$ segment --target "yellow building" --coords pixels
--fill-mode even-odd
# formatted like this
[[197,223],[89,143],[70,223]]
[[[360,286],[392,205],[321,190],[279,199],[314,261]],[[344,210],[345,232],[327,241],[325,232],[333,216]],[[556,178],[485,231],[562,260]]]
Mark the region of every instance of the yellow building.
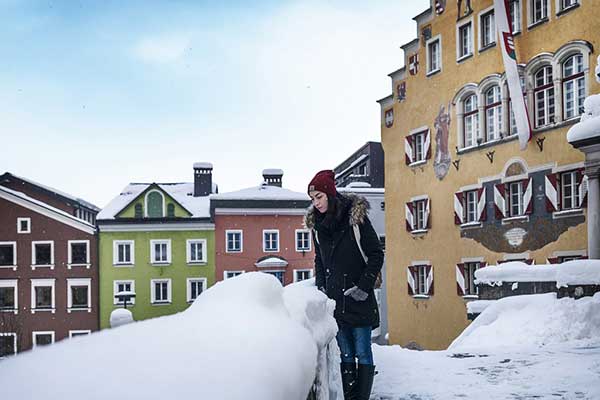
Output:
[[391,74],[393,94],[381,100],[382,140],[385,153],[386,222],[390,343],[405,345],[412,343],[427,349],[444,349],[468,325],[465,302],[477,298],[477,290],[473,283],[475,269],[509,260],[523,260],[533,265],[587,256],[586,199],[586,179],[582,172],[584,156],[566,141],[566,131],[579,120],[585,97],[600,90],[592,76],[600,42],[600,3],[594,0],[508,0],[522,88],[528,110],[532,137],[525,151],[520,150],[504,69],[501,51],[495,31],[493,0],[447,2],[432,0],[430,9],[415,17],[418,38],[403,46],[405,66]]

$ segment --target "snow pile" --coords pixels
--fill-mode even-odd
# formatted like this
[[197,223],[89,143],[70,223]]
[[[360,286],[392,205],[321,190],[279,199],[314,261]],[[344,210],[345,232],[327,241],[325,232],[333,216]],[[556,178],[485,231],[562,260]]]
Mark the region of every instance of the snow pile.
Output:
[[484,283],[492,285],[504,282],[557,282],[557,287],[587,284],[600,285],[600,260],[574,260],[559,264],[528,265],[522,262],[516,261],[504,263],[500,265],[494,266],[494,265],[479,269],[475,272],[476,284]]
[[498,300],[485,309],[447,349],[454,351],[459,351],[483,349],[488,351],[496,347],[513,347],[517,346],[534,347],[570,342],[583,346],[600,346],[600,293],[596,293],[593,297],[585,297],[577,300],[570,298],[557,299],[555,292],[545,294],[517,296],[509,297]]
[[127,324],[134,322],[133,316],[130,310],[119,308],[112,311],[110,315],[110,327],[115,328]]
[[[26,399],[44,398],[65,400],[122,398],[127,399],[218,399],[305,400],[315,377],[319,346],[335,335],[335,323],[326,297],[314,288],[296,288],[284,289],[275,277],[261,273],[247,273],[217,284],[202,294],[188,310],[179,314],[133,323],[73,340],[67,340],[22,354],[0,363],[0,383],[3,398]],[[23,378],[35,375],[35,384],[24,384]]]

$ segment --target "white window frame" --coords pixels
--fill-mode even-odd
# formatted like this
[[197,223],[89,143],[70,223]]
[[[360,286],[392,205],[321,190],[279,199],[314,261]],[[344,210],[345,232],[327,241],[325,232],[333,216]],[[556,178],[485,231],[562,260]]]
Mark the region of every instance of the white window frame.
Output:
[[[16,355],[18,351],[17,346],[17,336],[16,332],[0,332],[0,336],[12,336],[13,338],[13,345],[14,351],[13,355]],[[0,356],[0,360],[1,360],[7,357],[8,356]]]
[[[150,264],[155,265],[161,266],[170,265],[172,260],[171,243],[171,239],[150,239]],[[158,262],[155,258],[156,254],[155,249],[155,245],[166,245],[166,260],[164,261],[160,260]]]
[[[427,68],[426,72],[426,76],[430,76],[434,74],[442,71],[442,39],[440,34],[433,37],[426,41],[425,49],[426,55],[426,66]],[[436,69],[432,69],[432,62],[430,53],[429,48],[430,50],[430,44],[435,43],[433,42],[437,42],[438,52],[438,56],[437,58],[438,64]]]
[[[55,264],[54,241],[31,241],[31,262],[32,260],[31,267],[33,271],[37,268],[49,268],[53,271]],[[36,245],[41,244],[50,244],[50,250],[51,264],[36,264]]]
[[[225,280],[233,278],[242,274],[245,273],[245,270],[225,270],[224,272],[223,279]],[[235,274],[231,276],[227,276],[230,274]]]
[[[525,190],[524,186],[522,181],[518,180],[516,181],[506,182],[507,188],[506,192],[507,200],[507,210],[508,218],[521,217],[525,216],[524,198]],[[516,197],[518,201],[517,203],[518,213],[513,215],[513,204],[514,206],[513,197],[513,193],[512,189],[513,185],[517,185],[516,187],[518,188]]]
[[[579,191],[577,179],[577,170],[572,170],[568,171],[560,172],[560,211],[564,211],[577,210],[581,208],[579,205],[580,200],[579,195]],[[566,208],[565,205],[565,199],[567,194],[565,188],[564,177],[568,175],[572,178],[569,187],[569,195],[572,207]]]
[[207,289],[207,278],[203,277],[199,277],[197,278],[187,278],[186,281],[186,300],[188,303],[192,303],[195,299],[196,298],[192,299],[192,284],[201,282],[203,287],[202,288],[202,292],[206,291]]
[[[203,265],[207,264],[207,239],[186,239],[186,259],[188,265]],[[192,260],[192,253],[191,248],[193,244],[200,244],[202,247],[202,260]]]
[[536,10],[535,3],[538,0],[527,0],[528,28],[531,28],[546,21],[549,21],[551,13],[550,6],[550,0],[541,0],[542,11],[545,3],[546,15],[538,19],[535,18],[535,14]]
[[[312,242],[311,231],[308,229],[296,229],[295,232],[295,242],[296,252],[310,252],[312,249],[312,245],[311,240]],[[301,248],[298,246],[299,242],[299,235],[300,233],[307,234],[308,236],[307,240],[308,244],[308,248]]]
[[[31,218],[27,217],[18,217],[17,220],[17,233],[20,234],[27,234],[31,233]],[[21,229],[21,223],[23,222],[27,222],[27,228],[24,230]]]
[[[502,97],[502,87],[498,84],[493,84],[488,86],[482,91],[483,105],[483,134],[485,142],[493,142],[501,139],[504,135],[505,130],[503,125],[504,113],[504,103]],[[496,89],[500,99],[497,102],[495,97],[492,103],[488,105],[488,92],[495,89]],[[491,112],[491,126],[493,129],[494,137],[490,139],[490,110]]]
[[[473,16],[472,18],[467,19],[456,25],[456,61],[459,62],[474,55],[474,42],[473,37],[474,31],[474,27]],[[466,27],[468,26],[467,30],[468,32],[468,38],[467,49],[466,53],[462,54],[463,46],[463,38],[461,34],[461,30]]]
[[[86,267],[88,270],[91,266],[90,261],[90,241],[88,240],[69,240],[68,243],[68,261],[67,268],[70,269],[74,266],[77,267]],[[86,244],[86,263],[84,264],[73,264],[72,259],[72,249],[71,245],[74,244],[80,244],[82,243]]]
[[297,282],[301,280],[298,279],[298,273],[303,272],[309,272],[309,277],[305,279],[310,279],[314,276],[314,272],[313,269],[294,269],[293,272],[293,282]]
[[[479,38],[478,42],[479,50],[480,51],[487,49],[494,46],[496,44],[497,36],[495,18],[495,14],[494,5],[483,10],[478,14],[479,28]],[[486,44],[484,42],[484,23],[483,25],[484,17],[491,16],[491,23],[490,42]],[[510,15],[509,18],[510,21]]]
[[91,334],[91,330],[69,330],[69,338],[72,338],[78,336],[89,335]]
[[[478,298],[479,293],[477,285],[474,284],[475,278],[475,271],[481,268],[481,261],[468,261],[463,264],[464,271],[465,289],[465,293],[463,297],[472,297],[477,296]],[[473,266],[474,265],[475,267],[472,275],[470,274],[470,270],[469,266]],[[474,289],[474,293],[470,293],[471,285],[472,285]]]
[[[265,273],[273,276],[283,285],[285,285],[285,270],[265,270],[260,272]],[[279,280],[279,278],[277,278],[276,274],[282,274],[282,280]]]
[[[462,125],[461,140],[463,145],[463,149],[471,148],[477,146],[477,140],[479,136],[480,127],[479,126],[480,113],[479,102],[479,97],[476,92],[471,92],[466,94],[461,101],[462,116],[461,127]],[[472,134],[471,143],[467,145],[467,117],[471,122],[471,130]],[[469,115],[466,115],[467,113],[465,106],[466,102],[470,99],[474,99],[474,109],[468,112]]]
[[14,308],[11,310],[0,310],[0,312],[11,312],[15,314],[15,315],[18,314],[19,307],[18,306],[18,280],[16,279],[0,279],[0,288],[10,288],[12,287],[14,291]]
[[0,269],[11,269],[16,272],[17,266],[17,242],[15,241],[2,241],[1,243],[0,241],[0,245],[12,245],[13,249],[13,265],[0,266]]
[[52,340],[50,344],[54,344],[55,342],[55,332],[53,331],[33,331],[32,334],[32,348],[34,349],[39,346],[42,346],[37,344],[37,336],[40,335],[50,335]]
[[[563,59],[559,64],[560,68],[561,87],[562,97],[562,119],[566,121],[566,120],[579,118],[582,114],[578,111],[583,108],[583,103],[586,96],[586,76],[584,56],[580,53],[573,53]],[[567,61],[577,57],[581,57],[581,72],[574,73],[568,77],[565,77],[565,65]],[[573,106],[573,110],[567,110],[566,106],[567,104],[567,91],[566,89],[568,84],[572,84]],[[579,98],[577,89],[583,87],[583,96]],[[570,111],[574,112],[572,116],[568,117],[566,113]]]
[[[538,129],[550,126],[558,122],[558,119],[561,113],[557,109],[557,93],[554,80],[555,76],[553,64],[542,64],[532,72],[531,78],[533,85],[532,96],[534,105],[533,109],[534,129]],[[547,70],[551,73],[550,83],[546,83],[538,87],[536,75],[544,69],[544,73],[545,81],[548,77]],[[538,110],[539,106],[538,99],[538,94],[543,94],[543,120],[540,122]],[[550,104],[550,100],[552,97],[552,107]]]
[[[507,10],[509,21],[509,27],[513,27],[512,32],[513,35],[522,32],[522,7],[521,0],[515,0],[513,1],[509,1],[508,6],[509,4],[509,9]],[[512,4],[516,4],[515,10],[518,14],[511,16],[510,11],[510,7]],[[514,24],[512,23],[514,19]]]
[[[464,203],[463,207],[464,213],[463,219],[464,217],[465,224],[470,224],[474,223],[479,222],[478,217],[478,200],[479,202],[478,190],[468,190],[464,192],[463,199]],[[470,195],[474,196],[470,199]],[[473,219],[469,219],[472,215]]]
[[[226,253],[242,253],[243,251],[243,230],[226,230],[225,233],[225,249]],[[229,234],[239,234],[240,243],[239,244],[240,246],[239,250],[231,249],[229,247]]]
[[[91,292],[91,278],[67,278],[67,312],[70,313],[73,311],[87,311],[89,314],[92,310],[92,305],[91,301],[92,297]],[[82,286],[87,287],[87,307],[83,308],[73,308],[72,287],[75,286]]]
[[[151,304],[156,305],[163,305],[172,303],[172,281],[169,277],[168,279],[151,279]],[[157,302],[156,296],[155,285],[157,283],[167,283],[167,301],[162,300]]]
[[[49,279],[30,279],[31,283],[31,313],[34,314],[37,312],[50,312],[54,314],[56,311],[56,290],[55,286],[56,278],[51,278]],[[51,287],[52,291],[51,308],[47,308],[43,309],[39,308],[36,308],[36,295],[35,288],[37,287]]]
[[572,0],[572,4],[571,4],[567,6],[564,5],[565,0],[556,0],[555,3],[556,7],[555,8],[556,14],[559,15],[572,9],[576,8],[581,5],[581,1],[579,0]]
[[[279,252],[280,246],[280,239],[279,230],[277,229],[264,229],[262,232],[263,252],[268,253],[275,253]],[[267,245],[266,234],[274,234],[274,232],[277,236],[276,245],[276,249],[274,250],[267,250]]]
[[159,190],[155,189],[154,189],[147,192],[144,197],[144,216],[149,219],[148,212],[148,197],[150,193],[156,192],[160,194],[162,198],[162,216],[158,218],[164,218],[166,215],[166,202],[164,194]]
[[413,265],[416,267],[415,286],[415,296],[425,296],[429,297],[428,292],[429,294],[429,288],[427,282],[427,268],[430,265]]
[[[130,291],[135,293],[135,280],[113,280],[113,305],[123,305],[124,303],[125,302],[121,302],[116,298],[116,294],[120,292],[118,286],[118,285],[122,285],[129,284],[130,286]],[[135,297],[133,297],[129,300],[128,301],[128,305],[134,305],[135,303]]]
[[[113,240],[113,267],[133,267],[135,263],[135,240]],[[120,245],[128,245],[130,248],[130,262],[119,262],[119,258],[118,247]]]

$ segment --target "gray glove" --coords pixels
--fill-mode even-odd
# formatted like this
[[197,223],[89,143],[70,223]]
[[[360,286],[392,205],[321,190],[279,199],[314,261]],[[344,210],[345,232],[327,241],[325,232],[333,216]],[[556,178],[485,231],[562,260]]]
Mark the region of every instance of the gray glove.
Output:
[[345,296],[350,296],[356,301],[364,301],[368,298],[368,293],[356,286],[354,286],[351,288],[346,290],[344,293]]

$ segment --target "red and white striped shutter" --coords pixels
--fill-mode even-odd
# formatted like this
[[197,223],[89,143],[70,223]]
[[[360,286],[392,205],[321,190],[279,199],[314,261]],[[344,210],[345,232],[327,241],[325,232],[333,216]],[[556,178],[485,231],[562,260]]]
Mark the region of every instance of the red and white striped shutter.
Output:
[[456,225],[460,225],[464,223],[464,214],[463,203],[464,193],[462,192],[455,192],[454,197],[454,217],[455,223]]
[[546,208],[548,212],[554,212],[559,210],[558,202],[558,185],[557,174],[552,174],[552,173],[545,176],[545,190],[546,204]]
[[524,191],[523,192],[523,202],[524,214],[532,214],[533,210],[533,178],[523,180]]
[[535,265],[535,260],[533,259],[528,259],[524,261],[527,265]]
[[588,180],[587,175],[584,175],[584,169],[579,169],[577,175],[577,179],[579,199],[579,208],[586,207],[587,205]]
[[426,154],[425,159],[430,159],[431,157],[431,134],[429,129],[428,129],[425,134],[424,146],[424,150],[425,154]]
[[496,219],[502,219],[506,217],[506,207],[505,192],[506,188],[505,184],[499,183],[501,184],[494,185],[494,197],[495,215]]
[[415,271],[415,267],[411,266],[407,267],[407,282],[408,294],[412,296],[416,295]]
[[430,229],[431,225],[430,224],[430,200],[428,197],[425,201],[425,209],[424,213],[425,213],[424,217],[425,223],[425,227],[426,229]]
[[547,263],[550,264],[558,264],[559,262],[559,258],[557,257],[551,257],[547,258]]
[[457,294],[460,296],[464,296],[466,291],[465,287],[466,283],[465,282],[464,263],[458,263],[460,264],[456,264],[456,274],[457,290]]
[[478,196],[478,221],[481,222],[485,221],[487,219],[486,204],[486,189],[487,188],[483,187],[479,189],[477,194]]
[[415,230],[415,227],[414,206],[412,202],[408,202],[405,206],[405,210],[406,228],[407,231],[411,232]]
[[406,137],[405,138],[405,161],[406,165],[413,163],[414,159],[412,143],[413,139],[413,136],[408,136]]
[[429,265],[424,268],[426,268],[427,280],[426,282],[427,286],[427,295],[433,295],[434,293],[433,273],[433,269],[431,265]]

